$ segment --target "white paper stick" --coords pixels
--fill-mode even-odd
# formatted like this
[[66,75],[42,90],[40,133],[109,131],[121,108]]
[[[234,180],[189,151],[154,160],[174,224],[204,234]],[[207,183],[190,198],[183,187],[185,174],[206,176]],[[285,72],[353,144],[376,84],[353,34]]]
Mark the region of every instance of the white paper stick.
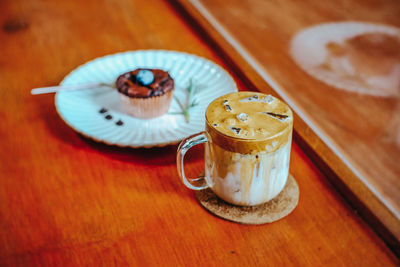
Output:
[[85,84],[67,85],[53,86],[47,87],[35,88],[31,90],[31,94],[34,95],[42,94],[51,93],[62,91],[77,90],[90,89],[102,87],[106,86],[108,87],[112,87],[112,85],[104,83],[88,83],[90,84]]

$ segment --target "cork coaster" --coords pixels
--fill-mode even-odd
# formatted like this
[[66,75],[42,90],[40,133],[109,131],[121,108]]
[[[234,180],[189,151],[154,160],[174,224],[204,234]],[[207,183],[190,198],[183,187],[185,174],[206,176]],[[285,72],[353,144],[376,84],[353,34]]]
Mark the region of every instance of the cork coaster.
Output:
[[195,191],[195,195],[200,204],[207,210],[217,216],[230,221],[246,224],[250,224],[254,225],[274,222],[290,214],[298,204],[299,196],[299,188],[297,183],[293,176],[289,175],[287,182],[283,190],[278,196],[266,203],[255,206],[236,206],[228,203],[219,198],[209,189],[199,191]]

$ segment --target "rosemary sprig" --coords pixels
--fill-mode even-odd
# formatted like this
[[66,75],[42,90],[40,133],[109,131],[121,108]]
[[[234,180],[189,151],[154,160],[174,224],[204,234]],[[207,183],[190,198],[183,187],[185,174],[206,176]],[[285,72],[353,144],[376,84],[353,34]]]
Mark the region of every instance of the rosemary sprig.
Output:
[[186,102],[184,106],[181,101],[174,95],[174,98],[177,102],[181,110],[181,112],[175,113],[170,113],[173,114],[183,114],[185,118],[185,120],[188,124],[190,121],[190,112],[189,112],[191,108],[197,106],[198,104],[194,98],[196,88],[192,79],[189,80],[189,85],[186,89],[187,93],[188,91]]

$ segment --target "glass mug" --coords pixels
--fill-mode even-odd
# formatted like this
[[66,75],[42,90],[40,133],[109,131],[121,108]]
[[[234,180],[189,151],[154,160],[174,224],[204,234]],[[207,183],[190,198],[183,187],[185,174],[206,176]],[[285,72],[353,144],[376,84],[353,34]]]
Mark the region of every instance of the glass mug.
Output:
[[[208,107],[206,111],[206,131],[192,136],[182,141],[178,148],[177,155],[177,167],[179,175],[185,186],[196,191],[209,188],[219,197],[229,203],[242,206],[252,206],[267,202],[275,197],[281,192],[285,185],[288,177],[293,123],[293,113],[286,104],[272,96],[253,92],[235,92],[215,99]],[[205,142],[205,177],[189,179],[184,175],[184,157],[187,151],[193,146]]]

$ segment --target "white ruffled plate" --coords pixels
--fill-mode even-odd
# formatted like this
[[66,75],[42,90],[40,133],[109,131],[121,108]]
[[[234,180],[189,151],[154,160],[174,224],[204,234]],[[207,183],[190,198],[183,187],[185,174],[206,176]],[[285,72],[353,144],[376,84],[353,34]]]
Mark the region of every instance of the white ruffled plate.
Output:
[[[169,72],[175,82],[174,96],[179,99],[182,103],[186,103],[187,93],[186,89],[191,78],[196,86],[195,98],[198,105],[190,109],[190,120],[188,124],[183,115],[177,114],[182,111],[174,98],[168,113],[160,117],[145,120],[135,118],[127,114],[120,103],[118,92],[114,89],[105,87],[93,89],[70,91],[61,91],[56,94],[55,99],[56,108],[60,116],[68,125],[81,134],[90,138],[107,144],[128,147],[144,147],[163,146],[176,143],[193,134],[203,131],[205,127],[205,111],[210,102],[220,96],[237,90],[235,82],[227,72],[215,63],[200,57],[180,52],[157,50],[140,50],[115,54],[95,59],[80,66],[65,77],[61,84],[66,85],[92,83],[113,83],[120,74],[139,68],[158,68]],[[101,113],[102,109],[106,108],[107,112]],[[124,124],[118,125],[119,121]]]

